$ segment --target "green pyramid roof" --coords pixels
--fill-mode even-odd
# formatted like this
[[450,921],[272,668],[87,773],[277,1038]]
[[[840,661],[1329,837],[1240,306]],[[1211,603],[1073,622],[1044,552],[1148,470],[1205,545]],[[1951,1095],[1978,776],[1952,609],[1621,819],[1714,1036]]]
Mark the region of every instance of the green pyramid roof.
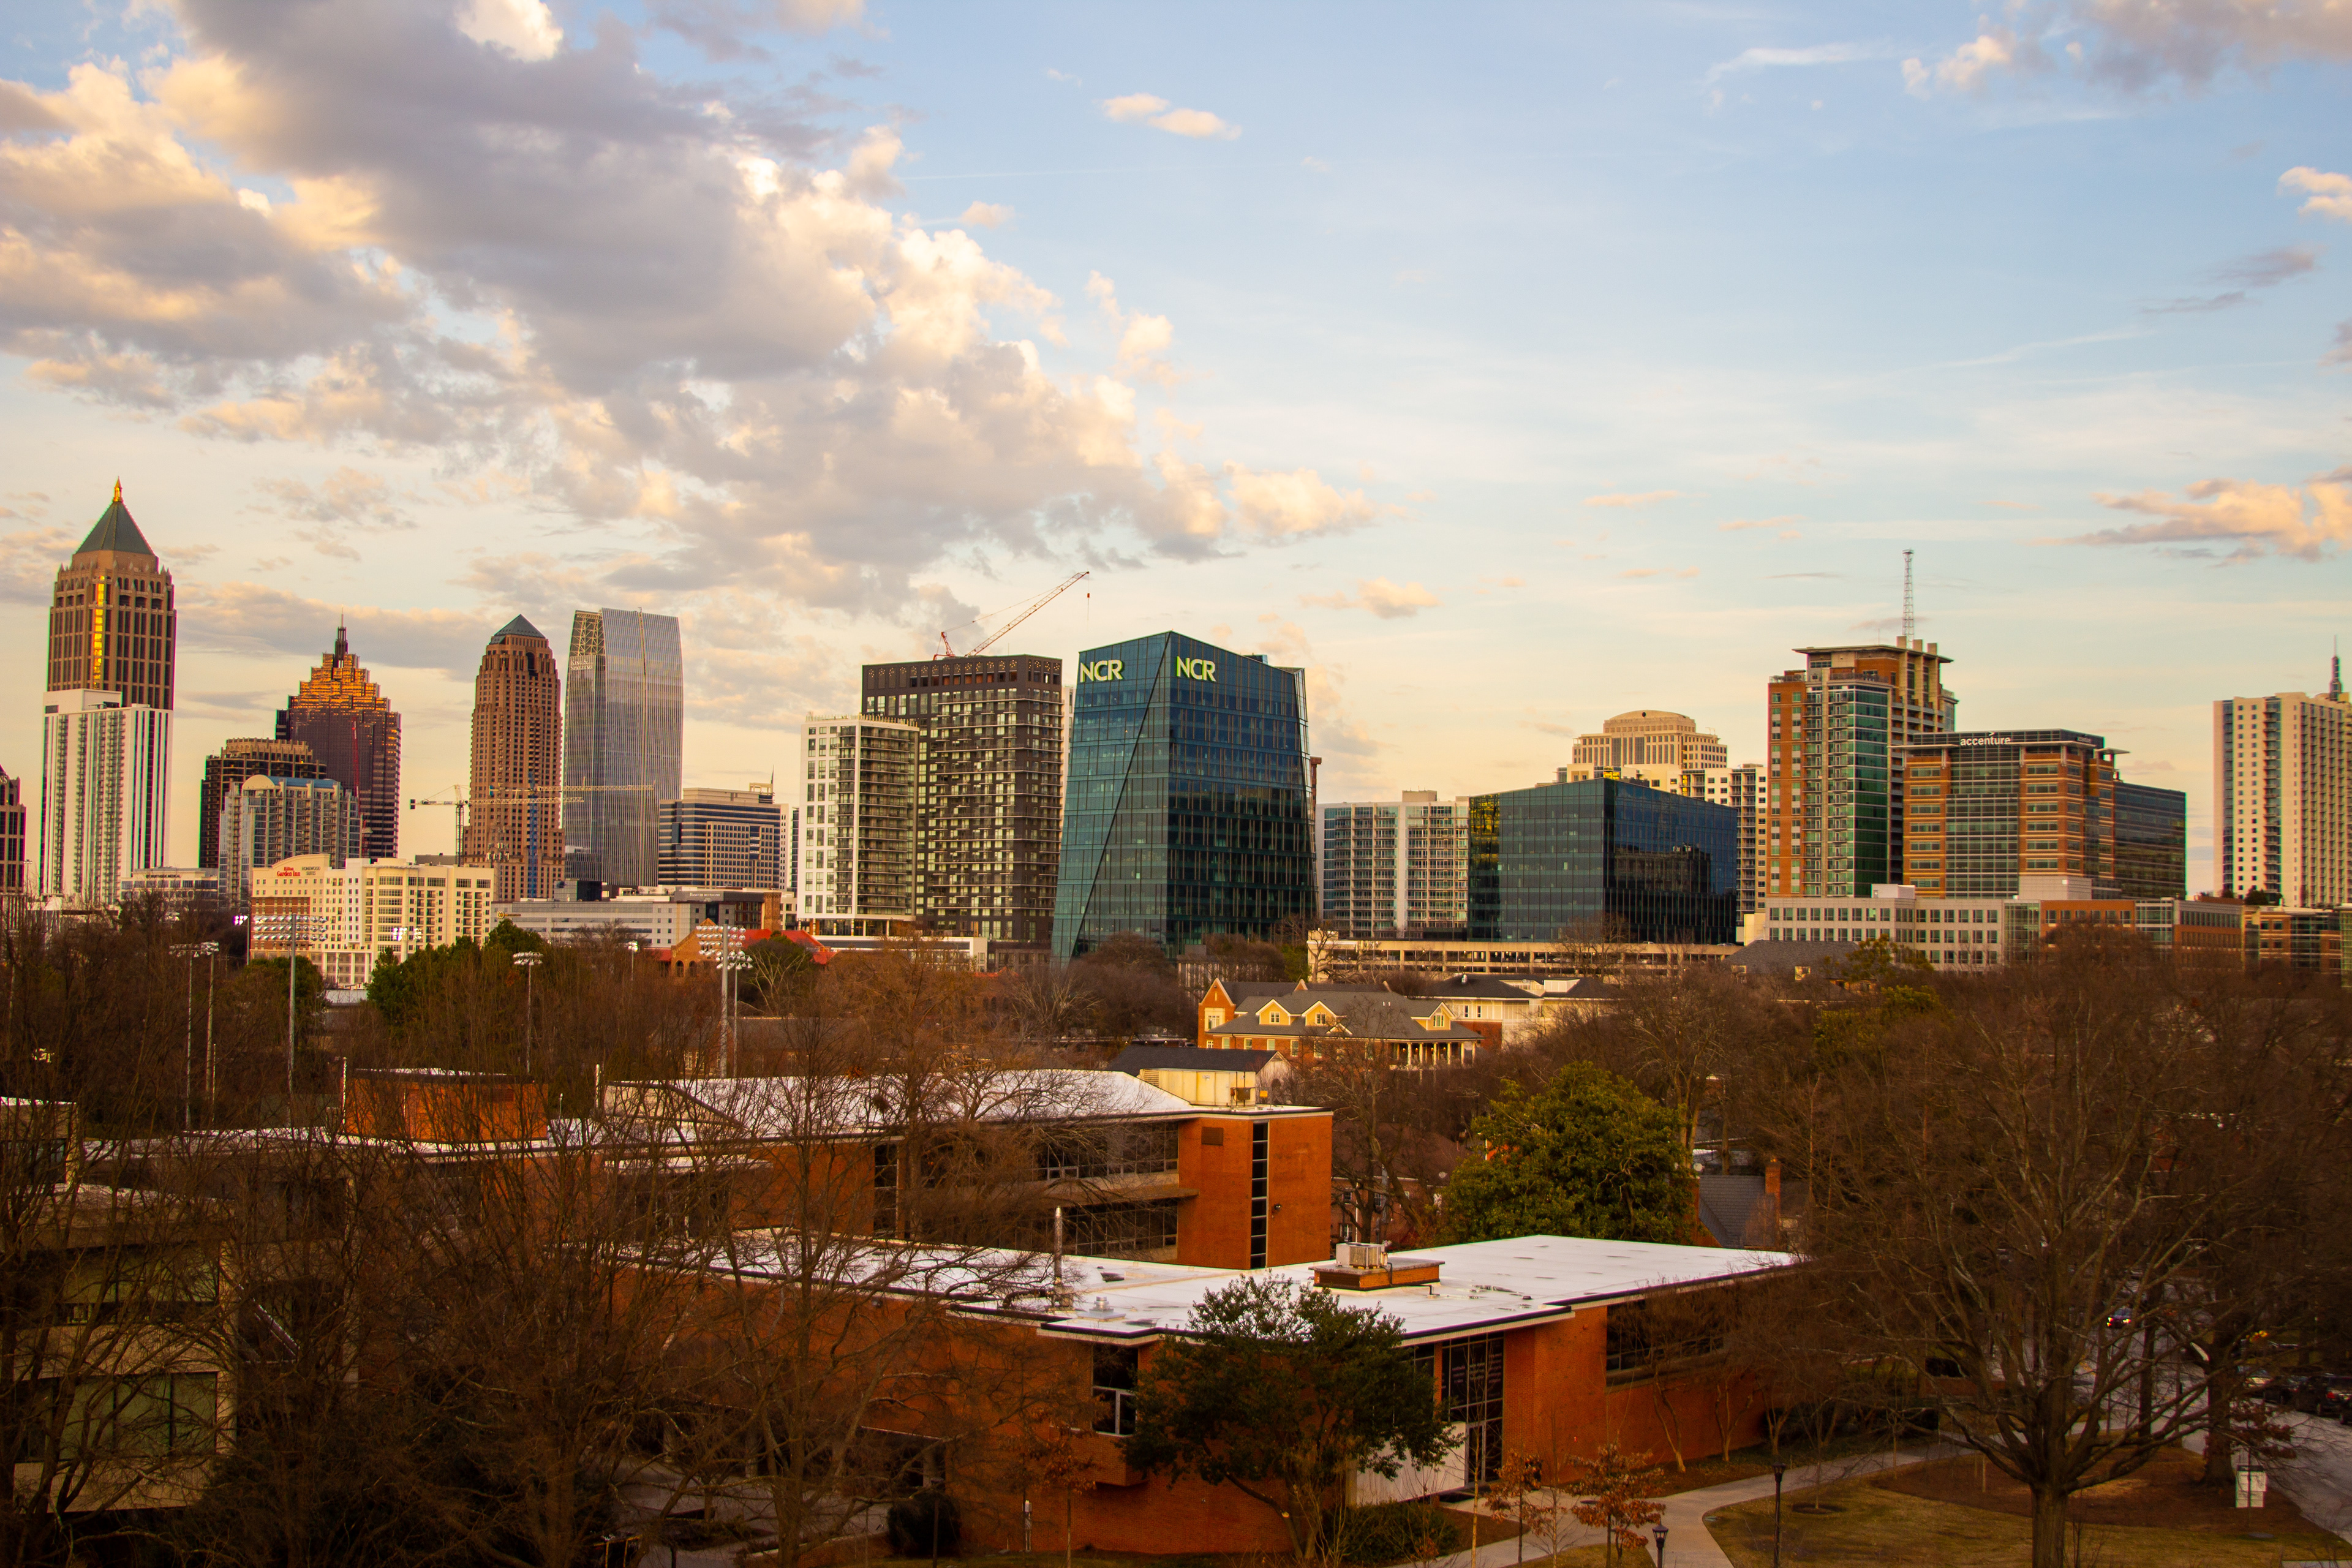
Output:
[[542,634],[521,615],[518,615],[490,638],[493,643],[509,637],[521,636],[545,640]]
[[122,500],[119,480],[111,501],[77,551],[77,554],[103,552],[155,557],[155,552],[142,535]]

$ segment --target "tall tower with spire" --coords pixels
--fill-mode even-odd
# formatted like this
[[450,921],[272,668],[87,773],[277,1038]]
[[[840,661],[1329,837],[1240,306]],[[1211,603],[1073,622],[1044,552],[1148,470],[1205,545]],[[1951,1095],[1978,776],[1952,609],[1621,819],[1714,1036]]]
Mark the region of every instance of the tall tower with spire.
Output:
[[346,626],[338,624],[331,652],[326,654],[276,716],[276,740],[305,742],[325,777],[340,782],[354,799],[360,822],[361,855],[369,859],[398,858],[401,718],[349,648]]
[[122,879],[131,872],[165,865],[171,714],[175,692],[176,616],[173,582],[127,510],[119,480],[110,504],[55,581],[49,620],[44,717],[37,892],[79,908],[103,907],[119,900]]
[[468,815],[463,848],[466,862],[492,867],[495,901],[551,897],[563,872],[562,675],[548,639],[522,616],[517,616],[490,638],[478,668],[472,721]]

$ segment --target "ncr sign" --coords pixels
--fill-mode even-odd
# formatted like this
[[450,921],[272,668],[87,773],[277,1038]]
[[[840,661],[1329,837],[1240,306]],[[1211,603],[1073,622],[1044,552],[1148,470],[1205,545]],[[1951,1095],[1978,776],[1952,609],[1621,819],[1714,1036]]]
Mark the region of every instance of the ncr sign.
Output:
[[[1078,663],[1077,679],[1080,683],[1118,681],[1124,679],[1124,661],[1120,659],[1099,659]],[[1217,679],[1217,662],[1213,659],[1180,657],[1174,661],[1177,677],[1214,683]]]

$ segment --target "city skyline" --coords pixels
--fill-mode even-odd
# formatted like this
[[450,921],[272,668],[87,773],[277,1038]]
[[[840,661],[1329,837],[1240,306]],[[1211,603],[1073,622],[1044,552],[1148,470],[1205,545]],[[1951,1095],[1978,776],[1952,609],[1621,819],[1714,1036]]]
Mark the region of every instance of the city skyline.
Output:
[[[419,8],[343,0],[302,27],[257,31],[225,0],[110,13],[36,4],[0,47],[19,132],[0,143],[11,228],[56,268],[10,279],[0,333],[13,486],[0,500],[0,639],[30,648],[37,588],[120,472],[189,601],[174,742],[191,757],[246,734],[340,609],[407,720],[404,793],[427,797],[465,778],[465,702],[481,637],[518,611],[551,626],[583,603],[677,613],[690,650],[687,784],[722,785],[789,761],[800,713],[853,710],[859,665],[918,658],[1081,563],[1096,575],[1024,629],[1019,651],[1050,658],[1161,626],[1303,666],[1329,797],[1538,784],[1609,714],[1656,706],[1691,713],[1743,761],[1767,749],[1752,672],[1794,647],[1887,636],[1900,610],[1901,552],[1918,552],[1918,631],[1965,662],[1970,725],[2094,728],[2126,751],[2132,776],[2190,793],[2193,866],[2210,866],[2210,701],[2321,686],[2352,512],[2341,430],[2347,304],[2336,256],[2352,205],[2339,36],[2071,5],[1980,29],[1975,8],[1798,5],[1755,16],[1655,7],[1507,8],[1350,28],[1315,5],[1250,17],[1258,48],[1234,59],[1214,15],[1165,37],[1135,16],[1061,7],[989,16],[848,3],[791,11],[804,31],[681,31],[661,7],[504,0]],[[586,187],[495,127],[541,123],[563,101],[617,182]],[[155,223],[219,237],[222,273],[173,271]],[[20,702],[0,713],[0,765],[26,773],[38,731]],[[963,401],[986,387],[1033,441],[1009,445]],[[404,848],[446,848],[444,817],[406,822]],[[194,818],[195,778],[173,775],[175,841]],[[770,236],[822,235],[831,263]],[[427,112],[403,84],[448,83]]]

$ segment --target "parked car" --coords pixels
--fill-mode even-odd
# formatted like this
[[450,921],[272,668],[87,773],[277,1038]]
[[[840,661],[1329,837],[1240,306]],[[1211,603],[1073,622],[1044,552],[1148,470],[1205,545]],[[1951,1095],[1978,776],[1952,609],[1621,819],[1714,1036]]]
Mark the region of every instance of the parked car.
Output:
[[2322,1375],[2310,1380],[2298,1392],[2295,1408],[2326,1419],[2341,1419],[2352,1407],[2352,1375],[2336,1373]]
[[2299,1412],[2314,1412],[2330,1383],[2330,1374],[2315,1371],[2305,1371],[2294,1373],[2281,1380],[2274,1387],[2283,1391],[2283,1396],[2273,1400]]

